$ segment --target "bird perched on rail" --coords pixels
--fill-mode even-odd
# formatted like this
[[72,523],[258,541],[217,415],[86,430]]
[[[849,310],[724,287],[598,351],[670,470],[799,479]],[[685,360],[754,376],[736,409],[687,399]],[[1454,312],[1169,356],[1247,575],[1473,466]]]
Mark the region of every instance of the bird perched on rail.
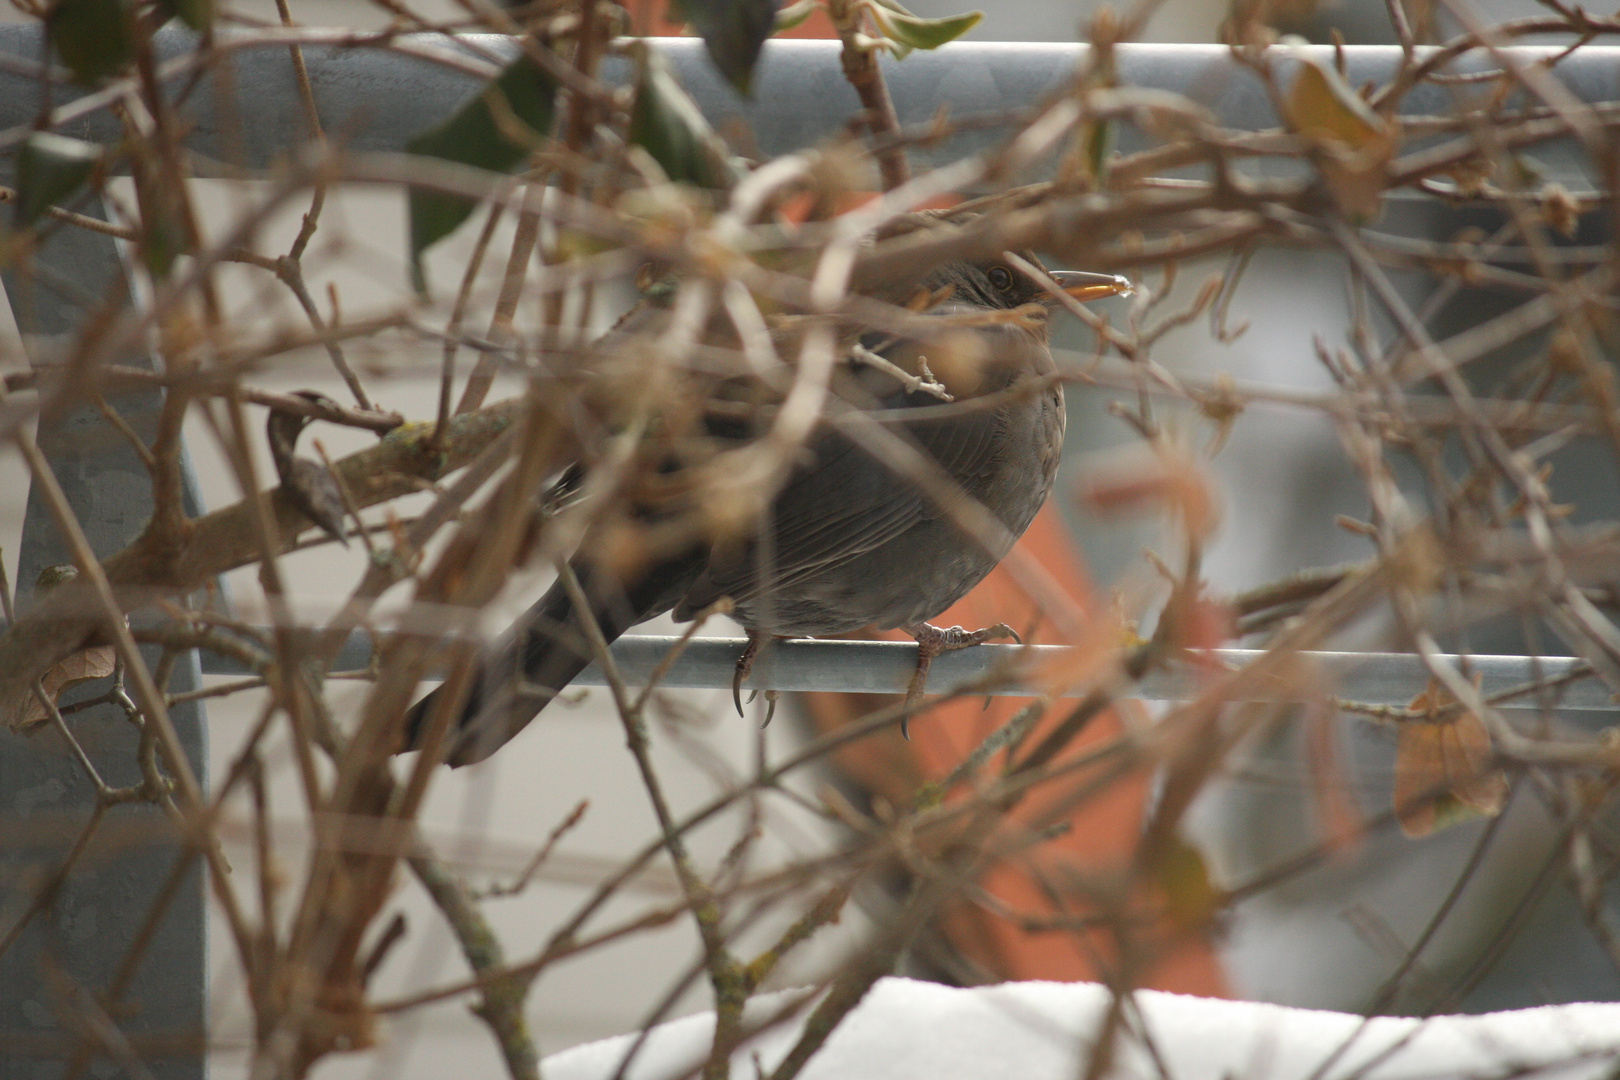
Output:
[[[1017,637],[1005,624],[971,632],[929,624],[994,568],[1029,524],[1053,487],[1064,434],[1063,392],[1048,345],[1047,314],[1061,292],[1083,301],[1129,292],[1129,283],[1111,275],[1045,270],[1030,256],[948,264],[928,274],[912,292],[903,326],[856,330],[840,338],[826,406],[798,456],[789,461],[768,503],[729,529],[712,525],[715,515],[690,512],[692,442],[711,455],[758,443],[783,403],[723,387],[706,391],[695,440],[643,440],[661,447],[646,479],[661,492],[589,527],[562,578],[483,656],[450,732],[447,760],[456,766],[483,760],[516,734],[590,663],[592,620],[608,643],[639,622],[667,612],[684,621],[724,600],[749,634],[734,693],[764,640],[842,634],[865,627],[902,628],[919,641],[919,662],[909,698],[921,692],[932,657],[996,637]],[[441,706],[442,687],[415,704],[407,716],[408,747],[419,746]],[[974,530],[961,509],[976,503],[997,525]],[[586,471],[575,466],[553,491],[559,497],[579,488]]]

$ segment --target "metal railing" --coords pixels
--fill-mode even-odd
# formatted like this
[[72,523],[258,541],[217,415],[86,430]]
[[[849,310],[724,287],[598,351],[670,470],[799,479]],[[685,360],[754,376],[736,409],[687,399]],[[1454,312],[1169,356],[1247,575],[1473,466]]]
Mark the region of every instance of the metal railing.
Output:
[[[37,924],[0,959],[0,1039],[52,1031],[50,999],[37,968],[47,934],[75,980],[102,988],[174,865],[179,846],[172,841],[107,856],[96,872],[65,881],[56,901],[71,926]],[[325,129],[355,151],[398,151],[408,137],[442,119],[478,85],[471,72],[416,56],[346,46],[346,35],[333,31],[323,42],[306,33],[305,59]],[[769,45],[752,102],[743,102],[711,71],[696,40],[671,40],[660,45],[700,105],[716,120],[743,117],[766,155],[785,153],[837,132],[859,103],[839,72],[835,42],[778,41]],[[1024,110],[1065,82],[1082,49],[1074,45],[959,44],[888,66],[891,92],[903,123],[925,123],[943,106],[957,120]],[[189,144],[202,158],[231,162],[226,172],[267,167],[300,145],[297,87],[284,43],[236,50],[229,77],[234,94],[213,74],[188,92]],[[86,408],[42,430],[39,437],[98,555],[108,555],[131,541],[153,508],[145,470],[123,440],[105,437],[101,416]],[[89,299],[121,287],[122,265],[111,237],[83,230],[58,229],[37,249],[29,278],[4,270],[4,281],[35,363],[78,330]],[[30,814],[70,815],[88,809],[92,795],[68,752],[0,731],[0,804],[14,809],[16,822],[0,852],[0,878],[20,881],[24,865],[50,865],[67,844],[66,833],[28,840]],[[125,994],[142,1012],[121,1022],[136,1034],[206,1030],[202,881],[193,871],[159,929],[161,962],[147,962]],[[1258,79],[1217,46],[1125,45],[1117,51],[1121,82],[1190,94],[1228,126],[1253,129],[1275,123],[1272,105]],[[785,642],[762,657],[749,684],[790,690],[901,691],[910,677],[916,649],[903,643]],[[1381,704],[1404,704],[1428,681],[1421,661],[1407,655],[1323,653],[1314,658],[1345,697]],[[0,65],[0,154],[25,136],[39,116],[40,86],[28,63],[46,59],[36,26],[0,27],[0,53],[23,62]],[[1578,673],[1576,659],[1494,656],[1458,661],[1482,676],[1486,695]],[[1557,67],[1563,84],[1585,101],[1620,99],[1620,49],[1586,46]],[[740,643],[700,639],[669,670],[666,686],[728,687]],[[1043,651],[989,646],[941,657],[934,666],[933,691],[976,682]],[[70,561],[40,498],[29,498],[19,576],[24,592],[42,567]],[[134,734],[118,714],[103,710],[74,721],[96,731],[94,758],[114,784],[131,765]],[[58,87],[59,130],[87,139],[113,142],[119,134],[113,119]],[[918,164],[932,165],[987,147],[999,138],[994,126],[969,124],[960,135],[917,149]],[[614,645],[615,660],[632,683],[645,679],[672,639],[631,637]],[[1396,47],[1349,47],[1344,52],[1352,85],[1387,76],[1402,60]],[[1613,710],[1607,688],[1587,679],[1558,689],[1560,708]],[[178,708],[174,717],[200,775],[206,757],[201,707]],[[146,436],[160,401],[156,390],[122,397],[114,404]],[[1575,163],[1554,145],[1540,151],[1541,164],[1575,191],[1586,187]],[[152,1075],[176,1079],[202,1076],[203,1057],[187,1052],[153,1063]],[[1147,682],[1146,696],[1172,698],[1196,688],[1196,674],[1174,672]],[[37,1062],[0,1046],[0,1080],[38,1076]],[[166,30],[161,51],[172,72],[184,73],[190,37]],[[1425,86],[1410,96],[1406,109],[1444,112],[1443,88]],[[468,41],[466,55],[510,56],[509,42],[481,36]],[[180,672],[173,690],[196,687],[200,672],[194,660]],[[1019,695],[1038,688],[1015,678],[996,692]],[[0,155],[0,180],[14,185],[14,159]],[[439,38],[411,42],[420,53],[448,49]],[[1251,653],[1224,649],[1218,661],[1239,664]],[[159,813],[137,808],[158,834],[165,835]],[[229,670],[229,664],[208,657],[201,671]],[[218,104],[229,98],[229,131]],[[1136,149],[1127,130],[1121,148]]]
[[[777,643],[761,650],[745,689],[904,694],[915,669],[917,650],[911,643],[804,640]],[[1471,655],[1444,658],[1480,679],[1481,694],[1506,708],[1620,712],[1611,692],[1580,658]],[[970,686],[992,696],[1039,696],[1054,692],[1051,679],[1035,673],[1061,671],[1068,647],[986,644],[936,657],[929,672],[928,693],[951,693]],[[1320,651],[1298,654],[1320,678],[1320,689],[1359,703],[1391,706],[1407,704],[1431,677],[1421,657],[1408,653]],[[1218,649],[1199,654],[1199,664],[1179,664],[1151,673],[1132,689],[1129,696],[1156,701],[1190,699],[1221,670],[1235,670],[1265,654],[1259,649]],[[729,688],[744,639],[694,639],[661,677],[658,685],[670,688]],[[621,637],[611,649],[619,677],[628,685],[644,686],[680,639],[667,636],[641,635]],[[1278,684],[1272,692],[1261,688],[1254,700],[1300,700],[1298,686]],[[607,685],[599,666],[591,665],[575,682],[582,685]],[[1091,682],[1057,687],[1056,696],[1083,696],[1094,687]]]

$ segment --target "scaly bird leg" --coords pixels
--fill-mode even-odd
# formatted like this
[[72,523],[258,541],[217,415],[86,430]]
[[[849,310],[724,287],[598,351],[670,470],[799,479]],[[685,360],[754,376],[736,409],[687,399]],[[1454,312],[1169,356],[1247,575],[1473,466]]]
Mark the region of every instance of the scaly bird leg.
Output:
[[[771,641],[786,640],[785,637],[766,634],[748,628],[748,644],[737,660],[733,682],[733,696],[735,706],[740,716],[745,716],[741,697],[741,686],[751,672],[756,659],[763,645]],[[772,699],[765,723],[768,724],[774,712],[775,698]],[[750,696],[750,704],[756,695]]]
[[1008,638],[1022,645],[1022,639],[1011,627],[1003,623],[970,632],[959,626],[940,628],[927,623],[904,625],[900,629],[917,639],[919,650],[916,669],[909,684],[905,700],[906,710],[901,722],[901,735],[909,740],[908,724],[915,703],[923,694],[933,659],[946,652],[972,647],[993,639]]

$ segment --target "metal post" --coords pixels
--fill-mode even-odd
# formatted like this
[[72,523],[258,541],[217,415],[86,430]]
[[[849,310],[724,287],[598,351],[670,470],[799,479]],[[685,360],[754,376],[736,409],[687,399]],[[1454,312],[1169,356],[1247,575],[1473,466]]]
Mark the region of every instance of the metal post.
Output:
[[[201,874],[194,868],[181,877],[122,993],[108,993],[183,852],[169,818],[157,806],[135,803],[114,807],[43,910],[33,914],[22,934],[0,957],[0,1080],[54,1080],[81,1046],[97,1048],[87,1075],[102,1079],[124,1071],[119,1049],[86,1036],[84,1018],[106,1005],[118,1034],[155,1080],[200,1080],[205,1070],[206,1010],[205,928]],[[0,935],[9,936],[43,885],[59,870],[96,801],[92,784],[58,732],[45,729],[28,738],[0,729]],[[38,441],[98,556],[106,557],[133,541],[152,513],[151,481],[136,451],[87,406],[40,426]],[[82,229],[57,229],[35,252],[29,274],[6,268],[2,280],[33,363],[66,345],[104,297],[129,294],[113,239]],[[102,705],[73,715],[70,727],[107,785],[138,784],[137,731],[118,706]],[[26,608],[39,570],[72,560],[36,487],[30,491],[19,560],[18,602]],[[108,402],[142,438],[151,440],[162,399],[153,389],[119,396]],[[206,763],[202,708],[194,703],[170,711],[195,770],[202,777]],[[178,663],[169,690],[194,690],[201,680],[195,653]],[[66,702],[105,692],[108,679],[69,692]],[[201,510],[188,469],[185,490],[188,513]],[[38,95],[12,94],[13,108],[33,108]],[[0,179],[12,185],[12,159],[0,160]],[[19,47],[14,31],[3,38],[5,49],[40,55]],[[85,212],[102,216],[99,203]]]

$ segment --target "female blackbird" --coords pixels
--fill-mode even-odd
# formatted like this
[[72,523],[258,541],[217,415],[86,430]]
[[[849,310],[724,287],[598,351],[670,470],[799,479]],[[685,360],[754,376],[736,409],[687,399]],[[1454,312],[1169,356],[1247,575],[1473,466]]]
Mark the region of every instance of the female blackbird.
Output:
[[[737,670],[739,684],[761,640],[839,634],[869,626],[904,629],[919,640],[919,667],[911,695],[920,692],[932,656],[999,636],[1016,637],[1004,624],[973,632],[927,624],[986,576],[1023,532],[1049,494],[1059,462],[1065,419],[1063,392],[1048,345],[1046,318],[1057,288],[1082,301],[1129,291],[1128,283],[1110,275],[1055,271],[1047,283],[1002,261],[948,264],[923,279],[915,331],[853,335],[837,368],[829,407],[764,512],[730,536],[688,529],[684,540],[661,543],[653,557],[629,558],[609,530],[626,526],[622,517],[588,532],[569,565],[591,610],[582,616],[561,579],[484,655],[458,716],[446,758],[454,766],[483,760],[516,734],[592,660],[584,618],[592,618],[609,642],[637,623],[671,611],[683,621],[726,597],[751,640]],[[702,425],[707,439],[739,446],[755,435],[760,409],[745,399],[726,402],[708,401]],[[406,719],[409,746],[418,746],[443,692],[436,690],[412,707]],[[1000,526],[971,531],[960,508],[977,504]],[[645,533],[669,518],[667,509],[630,514]],[[839,409],[864,411],[866,438],[858,424],[835,423]],[[578,469],[561,484],[565,490],[579,481]],[[665,463],[666,478],[680,470]]]

